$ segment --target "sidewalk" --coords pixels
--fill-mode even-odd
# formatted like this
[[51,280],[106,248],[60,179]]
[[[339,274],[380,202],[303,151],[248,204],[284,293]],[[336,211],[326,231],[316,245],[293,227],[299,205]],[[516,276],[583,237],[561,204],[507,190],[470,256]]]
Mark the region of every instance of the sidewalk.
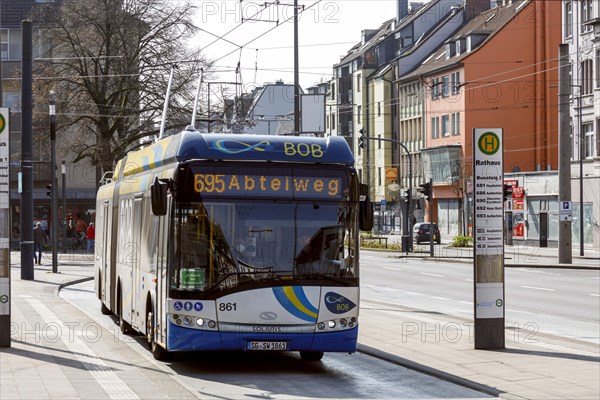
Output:
[[[368,354],[395,362],[401,365],[505,399],[600,399],[600,345],[534,332],[535,324],[505,328],[505,350],[474,350],[473,320],[441,314],[429,314],[425,311],[368,302],[363,299],[361,303],[361,328],[359,338],[359,350]],[[558,264],[558,248],[542,248],[518,243],[513,246],[505,246],[505,268],[554,268],[600,270],[600,253],[592,249],[584,249],[584,256],[579,256],[579,248],[572,249],[572,264]],[[389,257],[420,258],[436,262],[473,263],[473,248],[453,248],[447,244],[435,245],[433,259],[429,253],[431,247],[427,244],[415,246],[413,253],[389,252]],[[600,324],[597,333],[600,337]]]
[[[600,269],[600,251],[593,249],[584,248],[584,256],[580,256],[579,248],[575,246],[572,250],[572,264],[562,264],[558,263],[558,248],[547,247],[543,248],[522,243],[517,242],[511,246],[505,246],[505,267],[551,268],[586,269]],[[447,243],[443,242],[439,245],[435,244],[433,260],[438,260],[442,262],[468,262],[472,263],[473,247],[454,248]],[[373,249],[365,249],[376,251],[386,251],[393,255],[400,257],[427,259],[431,259],[429,242],[418,245],[414,244],[413,251],[408,253],[397,250]],[[388,243],[401,243],[401,235],[388,235]]]
[[[35,281],[20,280],[20,253],[12,252],[12,348],[0,348],[0,399],[131,398],[197,398],[194,393],[152,359],[150,352],[144,356],[133,350],[121,339],[115,346],[115,334],[97,325],[91,318],[57,295],[60,286],[93,277],[91,257],[74,256],[61,259],[58,274],[53,274],[47,258],[44,265],[35,267]],[[598,345],[532,332],[526,327],[506,327],[506,350],[490,351],[474,350],[472,321],[466,319],[362,300],[358,350],[413,369],[493,395],[508,399],[596,399],[600,397],[600,349]]]
[[20,252],[11,252],[11,348],[0,348],[0,399],[107,399],[111,398],[130,399],[161,399],[170,398],[196,399],[196,395],[159,363],[154,362],[149,352],[143,357],[125,342],[131,338],[122,336],[116,326],[109,330],[97,324],[91,317],[57,295],[60,288],[71,283],[93,279],[92,257],[78,254],[59,254],[58,273],[52,273],[51,254],[44,253],[42,265],[34,265],[34,280],[21,281]]

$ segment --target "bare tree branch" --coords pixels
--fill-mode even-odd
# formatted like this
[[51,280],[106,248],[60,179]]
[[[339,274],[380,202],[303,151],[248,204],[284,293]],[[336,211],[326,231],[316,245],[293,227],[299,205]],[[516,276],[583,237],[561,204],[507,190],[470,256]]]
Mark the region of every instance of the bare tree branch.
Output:
[[[57,12],[49,12],[52,43],[48,60],[36,63],[36,76],[57,78],[35,80],[36,99],[47,99],[50,90],[57,92],[57,140],[67,140],[75,161],[89,159],[104,170],[111,170],[115,162],[126,154],[127,150],[144,138],[155,134],[160,120],[171,66],[175,63],[179,66],[175,71],[166,130],[184,127],[192,113],[193,96],[200,69],[209,70],[210,66],[198,51],[187,47],[187,41],[198,31],[191,19],[195,14],[196,8],[192,2],[169,2],[158,0],[100,0],[96,1],[64,0]],[[41,112],[36,112],[36,124],[42,129],[48,118]]]

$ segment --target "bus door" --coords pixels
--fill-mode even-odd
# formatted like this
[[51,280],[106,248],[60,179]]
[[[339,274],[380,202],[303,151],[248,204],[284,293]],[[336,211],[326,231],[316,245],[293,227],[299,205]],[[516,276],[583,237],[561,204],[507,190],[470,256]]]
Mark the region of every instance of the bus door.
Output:
[[157,324],[156,337],[156,343],[166,344],[166,316],[167,282],[168,237],[170,208],[171,206],[171,198],[169,195],[168,200],[167,215],[159,217],[159,236],[157,263],[157,281],[155,297],[155,322]]
[[142,213],[142,197],[141,196],[134,198],[133,206],[132,225],[132,246],[131,251],[132,257],[131,261],[132,271],[132,282],[131,286],[132,292],[132,308],[131,325],[136,329],[142,325],[145,320],[145,299],[140,298],[144,294],[141,290],[142,284],[140,272],[141,252]]
[[111,220],[110,205],[108,201],[103,203],[102,216],[102,220],[101,255],[102,259],[101,278],[101,300],[106,304],[111,304],[112,298],[110,289],[112,289],[110,267],[110,234],[111,225],[110,227]]

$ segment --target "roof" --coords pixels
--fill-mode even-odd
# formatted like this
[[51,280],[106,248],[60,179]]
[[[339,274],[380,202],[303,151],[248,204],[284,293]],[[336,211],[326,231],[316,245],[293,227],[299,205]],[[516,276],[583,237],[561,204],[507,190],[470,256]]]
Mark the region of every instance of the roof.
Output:
[[[248,161],[268,161],[333,164],[354,166],[354,157],[344,137],[333,136],[326,138],[291,136],[255,135],[242,134],[238,135],[226,134],[202,134],[193,128],[163,139],[143,149],[129,153],[121,163],[124,167],[123,176],[131,175],[176,162],[192,160],[225,160]],[[119,179],[118,170],[115,179]]]
[[55,2],[37,2],[34,0],[0,0],[0,27],[6,29],[20,29],[22,26],[22,21],[26,19],[32,20],[37,25],[43,25],[48,19],[48,12],[56,12],[60,6],[61,1],[59,0]]
[[0,0],[0,25],[2,28],[9,29],[20,28],[23,20],[29,17],[34,1],[32,0]]
[[387,35],[392,32],[395,17],[384,22],[377,30],[373,37],[368,40],[363,44],[359,42],[349,50],[347,55],[341,59],[339,63],[334,65],[334,69],[337,66],[346,64],[351,61],[357,58],[361,55],[366,51],[370,49],[381,40],[387,36]]
[[[510,4],[503,6],[499,6],[485,11],[468,22],[461,28],[441,46],[436,50],[422,63],[420,67],[403,77],[402,80],[407,80],[457,66],[461,64],[463,60],[472,54],[478,48],[483,46],[521,11],[529,0],[518,1],[516,0]],[[446,48],[446,44],[471,35],[486,35],[487,37],[479,44],[475,50],[468,52],[464,52],[459,55],[454,55],[449,58],[445,58]]]

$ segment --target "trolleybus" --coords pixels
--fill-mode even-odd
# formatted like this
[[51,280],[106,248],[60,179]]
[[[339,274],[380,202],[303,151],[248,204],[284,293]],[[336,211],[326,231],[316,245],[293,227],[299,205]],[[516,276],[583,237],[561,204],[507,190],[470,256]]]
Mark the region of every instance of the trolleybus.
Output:
[[352,352],[356,350],[359,308],[359,230],[372,228],[372,208],[364,185],[360,184],[350,149],[343,137],[321,138],[247,135],[203,134],[188,126],[184,131],[129,154],[118,162],[112,178],[100,187],[97,194],[95,286],[103,314],[116,314],[123,334],[136,332],[146,335],[152,353],[157,360],[167,358],[173,351],[254,350],[298,351],[303,359],[320,360],[324,352]]

